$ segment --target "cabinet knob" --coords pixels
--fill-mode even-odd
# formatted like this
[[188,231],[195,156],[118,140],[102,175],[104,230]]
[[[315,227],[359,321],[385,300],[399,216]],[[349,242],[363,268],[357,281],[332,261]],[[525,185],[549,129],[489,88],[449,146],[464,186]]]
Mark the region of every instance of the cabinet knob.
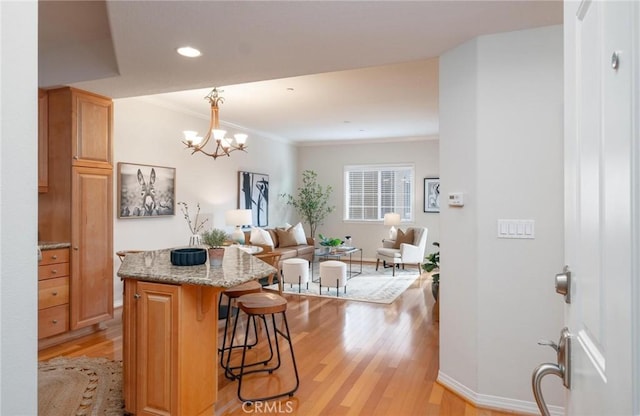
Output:
[[52,296],[57,296],[58,294],[57,290],[56,292],[55,290],[53,293],[52,291]]
[[57,255],[53,255],[50,257],[54,260],[55,260],[59,257]]
[[78,160],[78,156],[76,155],[74,155],[73,158],[74,160]]
[[135,293],[133,297],[135,298],[133,299],[138,299],[142,296],[140,294],[136,293]]
[[51,272],[53,274],[57,274],[57,270],[56,269],[52,269]]
[[76,246],[72,248],[74,249],[72,250],[78,251],[79,249],[80,248]]
[[52,320],[53,325],[54,324],[57,324],[59,322],[57,321],[59,320],[56,319]]

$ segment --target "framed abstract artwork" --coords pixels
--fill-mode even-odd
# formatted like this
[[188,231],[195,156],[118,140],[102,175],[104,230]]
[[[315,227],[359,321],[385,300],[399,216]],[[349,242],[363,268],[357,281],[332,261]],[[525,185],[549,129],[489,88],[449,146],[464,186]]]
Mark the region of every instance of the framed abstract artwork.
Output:
[[424,178],[424,212],[433,212],[435,213],[440,212],[440,182],[439,178]]
[[268,226],[269,179],[269,175],[258,173],[238,171],[238,209],[252,209],[252,226],[261,227]]
[[175,168],[119,162],[117,175],[118,197],[118,218],[149,218],[161,216],[175,215]]

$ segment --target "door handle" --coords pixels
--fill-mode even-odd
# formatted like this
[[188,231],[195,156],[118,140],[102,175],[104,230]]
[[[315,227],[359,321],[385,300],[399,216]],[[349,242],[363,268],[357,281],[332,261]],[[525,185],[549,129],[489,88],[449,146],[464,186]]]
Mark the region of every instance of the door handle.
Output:
[[549,416],[550,414],[542,393],[541,384],[543,377],[550,374],[556,375],[563,380],[563,384],[567,389],[571,389],[571,335],[567,327],[562,329],[559,342],[557,343],[547,340],[539,341],[538,344],[552,347],[557,353],[557,364],[549,363],[544,363],[536,367],[532,375],[532,387],[535,399],[542,416]]
[[556,292],[564,296],[566,303],[571,304],[571,271],[569,270],[569,266],[565,265],[562,273],[556,274],[555,277],[555,288]]

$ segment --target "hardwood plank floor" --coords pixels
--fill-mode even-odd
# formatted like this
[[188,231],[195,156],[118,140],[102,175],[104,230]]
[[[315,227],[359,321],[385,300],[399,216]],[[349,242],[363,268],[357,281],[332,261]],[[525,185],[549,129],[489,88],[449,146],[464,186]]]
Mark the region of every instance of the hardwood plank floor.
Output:
[[[392,304],[388,305],[313,297],[285,295],[288,300],[287,315],[293,339],[296,360],[300,377],[300,386],[294,396],[264,403],[255,403],[253,409],[237,399],[237,382],[228,380],[220,371],[216,415],[283,414],[306,416],[373,415],[513,416],[514,414],[477,408],[435,382],[438,370],[439,326],[428,279],[423,275]],[[120,310],[113,321],[107,323],[107,330],[39,351],[39,360],[46,360],[59,356],[85,356],[106,357],[116,360],[122,360],[122,331]],[[247,378],[242,388],[246,395],[265,394],[292,386],[294,381],[287,347],[282,347],[283,366],[273,374]],[[264,353],[264,348],[254,348],[248,355],[248,359]]]

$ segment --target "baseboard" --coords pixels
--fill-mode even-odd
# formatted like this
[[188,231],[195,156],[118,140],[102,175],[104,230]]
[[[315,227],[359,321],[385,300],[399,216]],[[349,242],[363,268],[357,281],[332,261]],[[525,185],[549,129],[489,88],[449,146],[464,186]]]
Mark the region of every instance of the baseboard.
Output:
[[[438,373],[437,382],[454,393],[460,396],[477,407],[495,410],[530,414],[539,416],[540,412],[536,403],[532,401],[525,401],[496,396],[481,394],[477,393],[440,371]],[[564,415],[564,407],[558,406],[547,406],[551,415],[558,416]]]

